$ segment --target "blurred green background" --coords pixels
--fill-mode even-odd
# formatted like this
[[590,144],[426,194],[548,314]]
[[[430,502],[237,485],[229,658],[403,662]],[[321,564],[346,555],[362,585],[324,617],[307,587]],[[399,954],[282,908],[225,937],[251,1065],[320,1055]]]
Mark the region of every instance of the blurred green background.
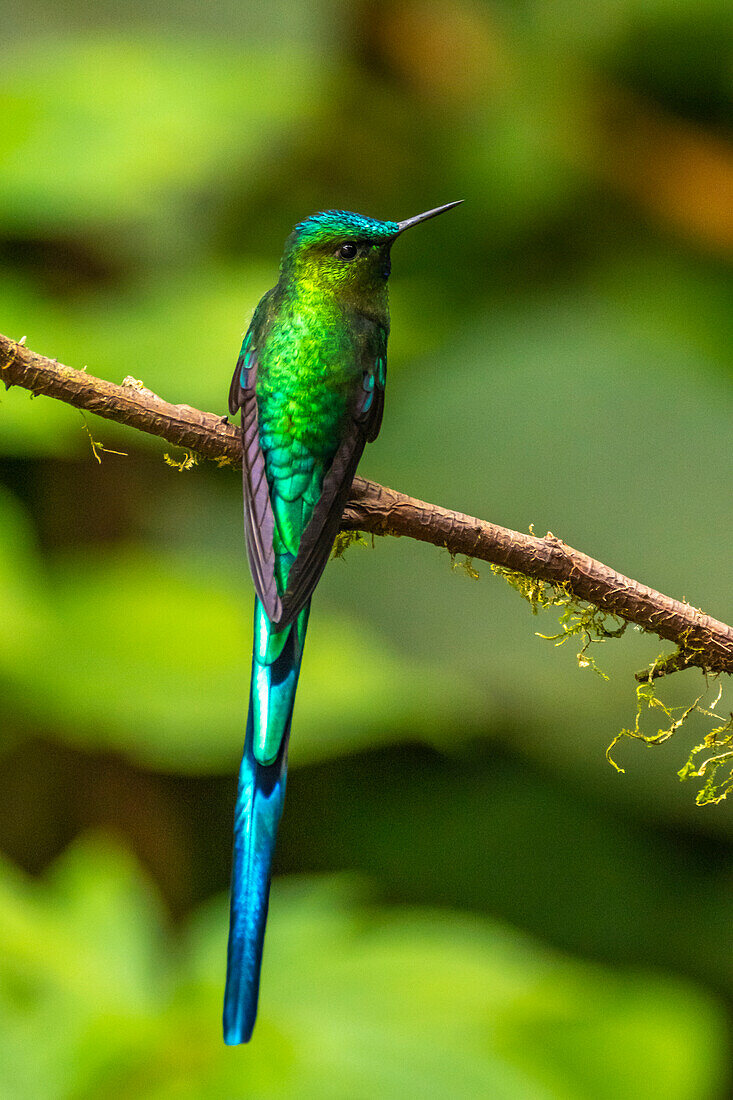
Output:
[[[0,1092],[9,1098],[186,1097],[716,1098],[731,1095],[733,863],[730,806],[699,808],[675,774],[706,727],[693,722],[663,747],[619,746],[620,776],[604,760],[606,744],[634,718],[634,671],[658,654],[659,641],[632,633],[597,650],[609,682],[577,669],[573,643],[559,650],[532,635],[554,631],[487,569],[473,582],[434,547],[388,538],[330,565],[316,597],[296,715],[257,1030],[251,1047],[227,1050],[220,1039],[232,806],[248,688],[251,590],[242,543],[239,480],[234,470],[169,468],[161,443],[14,388],[0,400]],[[731,622],[731,255],[733,251],[733,10],[728,0],[339,2],[27,2],[1,5],[4,56],[0,78],[0,330],[44,354],[118,382],[129,373],[168,399],[223,413],[232,367],[253,306],[274,280],[283,240],[297,219],[330,206],[398,219],[458,197],[466,205],[407,237],[394,248],[389,396],[384,428],[360,470],[403,491],[521,529],[549,530],[626,573]],[[688,671],[661,689],[669,702],[691,702],[701,677]],[[92,454],[88,433],[124,456]]]

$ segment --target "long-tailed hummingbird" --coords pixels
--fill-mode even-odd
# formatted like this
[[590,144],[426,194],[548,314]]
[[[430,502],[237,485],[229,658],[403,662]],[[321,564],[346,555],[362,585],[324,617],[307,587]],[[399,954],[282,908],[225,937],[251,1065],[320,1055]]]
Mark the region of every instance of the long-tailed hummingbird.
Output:
[[277,284],[260,300],[244,339],[230,388],[229,407],[232,415],[241,410],[245,539],[255,589],[254,646],[248,718],[235,815],[228,963],[224,1009],[224,1040],[230,1045],[249,1041],[255,1023],[273,851],[284,799],[288,742],[312,593],[327,562],[362,451],[379,433],[384,403],[389,315],[387,287],[393,242],[405,231],[458,205],[455,201],[400,222],[376,220],[346,211],[319,212],[298,224],[286,241]]

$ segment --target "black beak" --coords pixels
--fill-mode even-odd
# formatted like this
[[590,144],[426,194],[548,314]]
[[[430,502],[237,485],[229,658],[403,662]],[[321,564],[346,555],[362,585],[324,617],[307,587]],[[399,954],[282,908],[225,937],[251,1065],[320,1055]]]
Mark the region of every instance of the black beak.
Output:
[[398,235],[410,228],[445,212],[462,203],[464,200],[458,200],[430,210],[407,219],[398,223]]

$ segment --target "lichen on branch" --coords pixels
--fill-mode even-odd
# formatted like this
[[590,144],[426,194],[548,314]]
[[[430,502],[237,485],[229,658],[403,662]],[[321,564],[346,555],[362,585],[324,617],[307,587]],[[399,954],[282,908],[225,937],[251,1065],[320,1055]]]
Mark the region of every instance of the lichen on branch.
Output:
[[[692,779],[704,779],[703,785],[696,795],[697,805],[717,804],[724,800],[733,789],[733,712],[725,721],[713,710],[721,700],[723,688],[721,682],[715,699],[707,707],[701,705],[705,691],[686,706],[668,706],[657,695],[656,683],[651,668],[647,681],[640,683],[636,689],[637,707],[633,728],[625,728],[618,732],[606,751],[607,759],[618,772],[623,773],[624,769],[614,760],[613,749],[625,738],[639,740],[650,747],[664,744],[681,729],[695,713],[716,724],[691,751],[687,762],[677,773],[681,781]],[[662,712],[665,722],[653,733],[645,733],[641,727],[644,716],[653,712]],[[702,761],[696,763],[696,757],[705,751],[710,754]]]
[[[696,714],[717,724],[692,750],[687,762],[678,773],[680,780],[703,779],[704,783],[696,797],[697,805],[718,804],[733,790],[733,713],[727,721],[722,721],[714,709],[722,698],[722,682],[714,701],[707,707],[700,705],[708,688],[709,670],[701,669],[706,681],[705,690],[686,706],[669,706],[658,697],[656,686],[661,677],[691,665],[687,656],[679,647],[673,654],[659,656],[636,678],[640,681],[636,689],[636,713],[633,727],[620,729],[605,752],[609,762],[621,775],[626,770],[615,761],[613,750],[624,739],[636,739],[650,747],[664,744]],[[579,668],[589,668],[607,682],[609,677],[598,665],[590,651],[591,646],[622,637],[629,624],[616,616],[576,599],[566,584],[549,583],[500,566],[491,565],[492,572],[501,577],[528,602],[534,615],[555,609],[559,612],[559,632],[552,634],[535,632],[537,637],[561,646],[573,638],[580,638],[582,645],[576,656]],[[661,711],[666,721],[653,733],[645,733],[641,727],[645,715]],[[709,754],[697,764],[696,757],[705,751]],[[478,579],[478,573],[471,568],[470,576]],[[457,564],[452,554],[454,570]]]
[[608,676],[598,666],[590,650],[591,646],[612,638],[622,637],[629,623],[613,613],[577,598],[565,583],[546,582],[493,564],[491,568],[496,575],[500,576],[530,604],[533,614],[554,608],[560,610],[559,621],[560,631],[554,634],[535,632],[537,637],[553,642],[557,646],[562,646],[574,637],[580,639],[581,647],[576,655],[579,668],[589,668],[604,680],[608,680]]

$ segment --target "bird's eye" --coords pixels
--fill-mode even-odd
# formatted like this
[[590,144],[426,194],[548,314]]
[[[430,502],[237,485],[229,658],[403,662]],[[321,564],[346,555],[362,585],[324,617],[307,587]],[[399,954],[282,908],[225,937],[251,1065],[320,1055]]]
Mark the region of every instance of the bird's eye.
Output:
[[341,245],[336,254],[340,259],[347,260],[352,260],[357,256],[358,250],[357,245],[353,242],[346,242]]

